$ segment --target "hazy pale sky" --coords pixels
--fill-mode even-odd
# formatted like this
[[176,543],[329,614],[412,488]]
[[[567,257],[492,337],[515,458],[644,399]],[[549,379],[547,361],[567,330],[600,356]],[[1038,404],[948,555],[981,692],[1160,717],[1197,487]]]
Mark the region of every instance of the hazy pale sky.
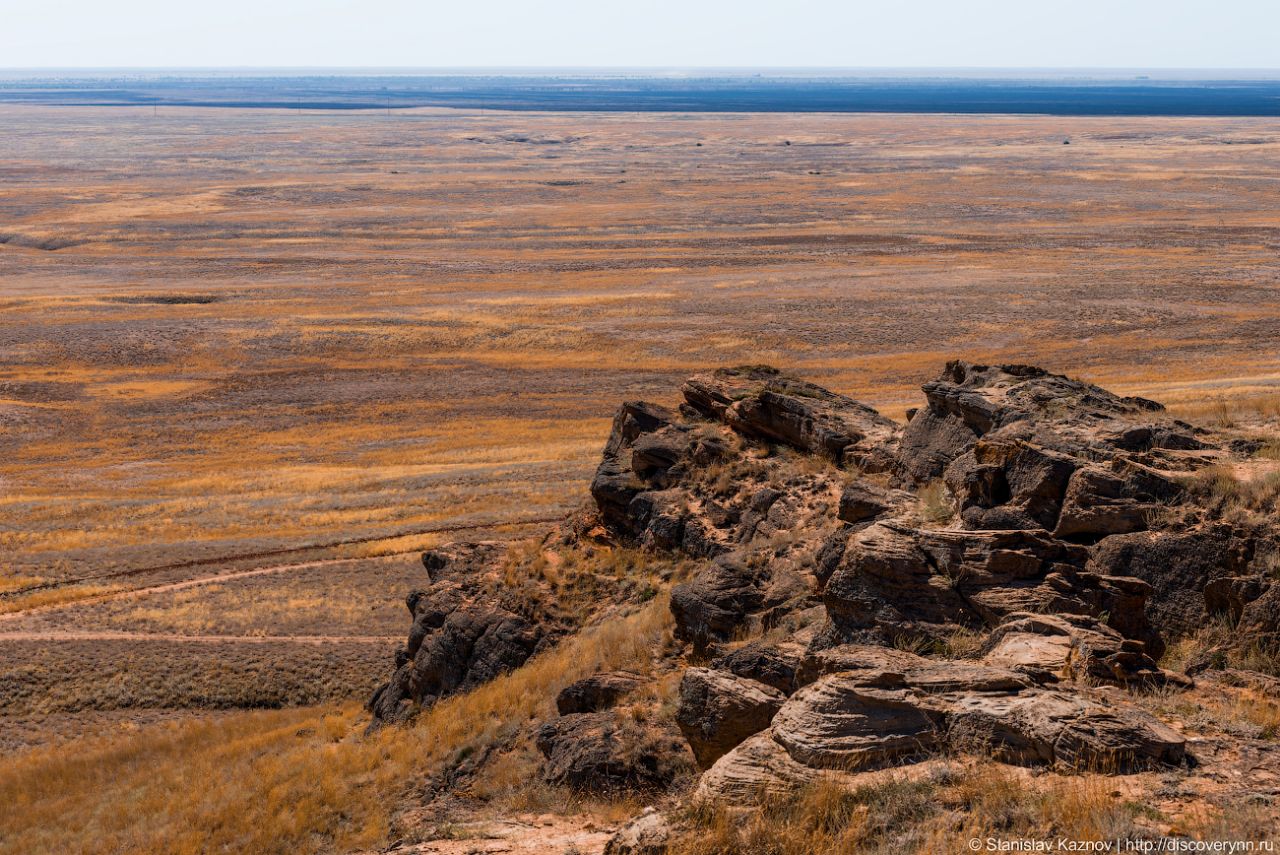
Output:
[[766,0],[448,0],[0,0],[0,67],[400,66],[405,67],[583,66],[738,67],[989,67],[1280,68],[1280,0]]

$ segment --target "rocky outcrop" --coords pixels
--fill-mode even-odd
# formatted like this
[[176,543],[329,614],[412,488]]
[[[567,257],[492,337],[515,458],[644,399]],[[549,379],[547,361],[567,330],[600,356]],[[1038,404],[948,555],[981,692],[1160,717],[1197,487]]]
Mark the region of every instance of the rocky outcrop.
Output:
[[797,672],[804,657],[806,649],[804,645],[793,642],[782,642],[774,644],[753,642],[720,656],[710,663],[712,668],[725,671],[737,676],[762,683],[777,690],[785,695],[793,692],[796,687]]
[[687,407],[701,416],[720,421],[742,434],[781,443],[871,472],[884,471],[891,463],[899,426],[866,405],[766,366],[724,369],[693,377],[681,388]]
[[1162,405],[1145,399],[1118,396],[1098,387],[1023,365],[985,366],[953,361],[939,380],[923,385],[927,406],[916,412],[904,430],[894,469],[900,485],[919,485],[943,477],[957,499],[962,519],[972,528],[1045,528],[1059,537],[1090,538],[1145,529],[1153,512],[1180,493],[1178,484],[1158,471],[1167,467],[1186,468],[1196,460],[1186,454],[1206,448],[1191,426],[1165,416]]
[[1145,582],[1127,577],[1110,577],[1084,571],[1089,551],[1038,529],[982,531],[924,529],[892,520],[855,531],[837,533],[824,551],[818,577],[827,579],[821,596],[831,618],[830,641],[890,641],[902,636],[939,638],[957,625],[973,628],[998,626],[1009,614],[1026,611],[1097,616],[1107,614],[1128,636],[1159,647],[1158,637],[1144,618]]
[[[591,493],[605,521],[615,526],[629,527],[632,520],[629,510],[631,502],[649,485],[658,486],[667,479],[669,471],[678,464],[689,447],[687,432],[675,427],[675,413],[660,406],[643,402],[628,402],[622,406],[615,417],[609,439],[603,452],[601,462],[591,484]],[[634,452],[635,443],[643,438],[653,443],[651,455],[642,454],[638,461]],[[660,437],[662,449],[657,448]]]
[[[629,438],[638,420],[631,409],[619,414],[606,456],[638,458],[626,520],[615,527],[623,536],[713,559],[671,595],[676,635],[699,654],[767,630],[816,600],[825,610],[825,625],[811,639],[749,643],[686,672],[679,715],[681,726],[705,772],[699,792],[724,794],[811,780],[815,770],[871,769],[926,758],[932,751],[974,748],[1011,763],[1123,769],[1180,761],[1183,741],[1145,713],[1109,707],[1088,693],[1097,682],[1134,686],[1187,684],[1155,664],[1165,645],[1160,630],[1206,612],[1204,587],[1218,584],[1223,603],[1256,602],[1257,586],[1214,582],[1235,576],[1208,556],[1232,535],[1160,531],[1161,513],[1188,498],[1180,480],[1226,452],[1149,400],[1123,396],[1029,366],[952,363],[925,390],[926,406],[912,413],[904,431],[858,403],[767,368],[730,369],[697,376],[685,383],[679,413],[648,411],[653,439]],[[971,661],[926,660],[893,646],[943,647],[957,630],[985,636]],[[806,497],[797,499],[800,467],[786,468],[786,455],[766,451],[774,444],[833,462],[837,474],[809,480]],[[923,515],[915,490],[938,483],[953,516]],[[691,464],[686,444],[693,435],[713,442],[718,454],[709,468]],[[802,545],[780,559],[770,551],[781,533]],[[1236,540],[1226,550],[1246,562],[1248,549]],[[719,484],[699,474],[720,471]]]
[[1239,536],[1227,526],[1215,525],[1196,531],[1141,532],[1110,537],[1101,541],[1090,556],[1089,569],[1102,574],[1130,576],[1141,579],[1151,587],[1145,609],[1153,622],[1176,634],[1192,633],[1204,625],[1211,613],[1205,598],[1205,589],[1219,580],[1247,575],[1254,548],[1250,540]]
[[1237,638],[1258,651],[1280,651],[1280,580],[1269,574],[1220,578],[1210,583],[1205,591],[1207,605],[1214,613],[1226,616],[1234,627]]
[[[1280,585],[1274,581],[1275,532],[1264,525],[1227,524],[1198,497],[1195,473],[1212,464],[1239,460],[1239,445],[1170,417],[1160,405],[1028,366],[951,363],[924,390],[925,402],[902,428],[863,403],[759,365],[695,375],[683,385],[678,409],[633,400],[619,409],[591,486],[596,513],[581,525],[592,545],[642,548],[680,568],[669,595],[674,636],[686,659],[667,658],[660,671],[683,667],[677,710],[658,710],[663,691],[638,692],[649,678],[626,672],[600,673],[567,687],[556,701],[560,714],[537,732],[547,782],[593,792],[663,789],[696,763],[702,770],[697,797],[744,804],[830,776],[854,786],[890,769],[909,776],[941,754],[979,753],[1009,764],[1120,772],[1184,763],[1184,739],[1113,688],[1179,690],[1191,681],[1156,664],[1169,637],[1194,631],[1218,612],[1231,618],[1245,644],[1280,644]],[[515,603],[495,546],[478,545],[427,554],[431,586],[409,598],[415,623],[395,676],[372,702],[378,718],[398,721],[419,706],[516,666],[562,631],[549,588],[543,606]]]

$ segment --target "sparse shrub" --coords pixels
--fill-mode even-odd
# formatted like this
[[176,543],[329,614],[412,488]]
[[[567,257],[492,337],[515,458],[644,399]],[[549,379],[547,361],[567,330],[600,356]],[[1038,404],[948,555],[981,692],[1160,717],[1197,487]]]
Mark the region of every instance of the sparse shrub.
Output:
[[1210,422],[1216,427],[1224,429],[1228,429],[1234,427],[1236,423],[1233,412],[1231,407],[1225,399],[1220,398],[1216,400],[1211,404],[1210,413]]
[[1240,495],[1241,486],[1239,481],[1230,467],[1217,465],[1204,468],[1193,475],[1189,487],[1198,494],[1213,499],[1224,501],[1229,501]]
[[987,637],[987,633],[962,626],[957,626],[943,639],[939,654],[945,658],[955,659],[967,657],[976,653],[982,647]]
[[908,851],[924,843],[924,821],[936,814],[940,807],[935,797],[936,786],[929,781],[911,781],[905,777],[889,776],[879,781],[852,789],[835,779],[822,779],[786,795],[766,795],[745,818],[723,808],[704,806],[689,812],[692,829],[671,845],[669,851],[693,855],[744,855],[763,852],[769,855],[816,855],[836,853],[879,851],[882,847]]
[[1263,472],[1248,480],[1241,480],[1230,466],[1214,465],[1200,470],[1183,482],[1186,488],[1205,507],[1212,513],[1231,522],[1242,524],[1265,522],[1280,509],[1280,469]]

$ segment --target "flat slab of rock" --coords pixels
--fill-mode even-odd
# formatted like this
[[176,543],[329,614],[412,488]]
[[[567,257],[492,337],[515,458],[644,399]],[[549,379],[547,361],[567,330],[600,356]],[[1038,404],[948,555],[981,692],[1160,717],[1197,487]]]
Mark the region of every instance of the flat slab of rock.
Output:
[[826,779],[849,789],[894,781],[925,779],[948,767],[949,761],[932,759],[906,766],[859,772],[812,768],[797,762],[766,732],[752,737],[724,756],[702,776],[693,794],[693,803],[710,803],[743,807],[757,806],[762,798],[783,797],[801,788]]
[[1065,676],[1071,652],[1072,642],[1069,635],[1050,635],[1022,632],[1008,632],[1001,637],[982,658],[983,663],[995,667],[1019,671],[1034,676],[1040,681],[1051,682]]
[[984,664],[1016,670],[1033,676],[1040,682],[1053,682],[1060,678],[1096,680],[1124,685],[1133,684],[1161,685],[1168,683],[1187,684],[1186,678],[1162,670],[1146,652],[1143,644],[1123,637],[1119,632],[1089,617],[1074,615],[1013,614],[992,632],[984,645],[982,660]]

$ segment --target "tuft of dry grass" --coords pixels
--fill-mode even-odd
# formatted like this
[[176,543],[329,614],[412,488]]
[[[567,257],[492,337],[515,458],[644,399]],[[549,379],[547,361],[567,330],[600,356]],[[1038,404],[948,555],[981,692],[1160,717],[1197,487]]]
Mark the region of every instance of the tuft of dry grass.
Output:
[[945,485],[941,480],[934,480],[920,488],[918,495],[918,512],[921,519],[927,523],[937,525],[947,522],[953,516],[954,510],[950,495]]
[[1263,459],[1274,460],[1280,460],[1280,438],[1273,437],[1266,440],[1261,448],[1256,452],[1255,456]]
[[1210,690],[1189,695],[1185,692],[1169,689],[1134,690],[1131,694],[1134,701],[1159,716],[1178,718],[1193,730],[1206,733],[1223,734],[1234,737],[1270,740],[1280,739],[1280,700],[1253,688],[1214,684]]
[[1177,671],[1183,671],[1191,665],[1207,658],[1214,667],[1251,671],[1280,678],[1280,650],[1254,643],[1242,643],[1228,615],[1215,615],[1208,620],[1198,632],[1176,640],[1169,644],[1161,663],[1162,667]]
[[42,577],[21,575],[0,576],[0,593],[6,593],[26,588],[40,584],[46,580]]
[[599,611],[604,603],[622,601],[643,602],[653,599],[664,583],[684,581],[697,564],[686,558],[653,554],[633,547],[594,545],[570,549],[552,549],[536,538],[511,544],[492,584],[506,605],[534,619],[544,616],[548,607],[560,616],[577,625]]

